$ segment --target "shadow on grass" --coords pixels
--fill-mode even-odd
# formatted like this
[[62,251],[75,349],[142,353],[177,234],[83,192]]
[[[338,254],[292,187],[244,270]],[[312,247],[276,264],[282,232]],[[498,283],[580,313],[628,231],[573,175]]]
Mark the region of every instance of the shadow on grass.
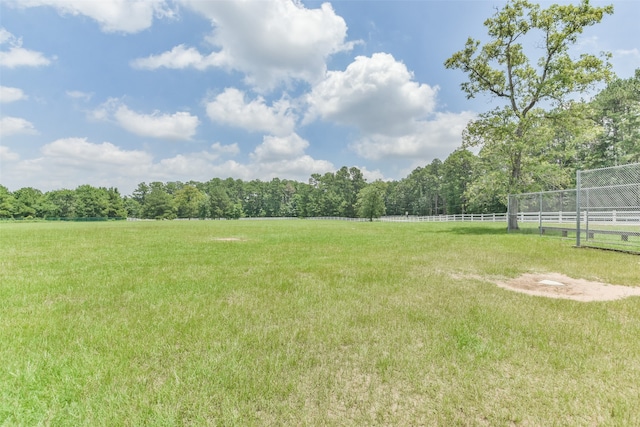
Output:
[[[510,231],[509,233],[516,234],[536,235],[540,235],[540,231],[538,228],[534,228],[528,227],[530,228],[521,228],[517,230]],[[560,236],[561,232],[558,232],[558,236]]]

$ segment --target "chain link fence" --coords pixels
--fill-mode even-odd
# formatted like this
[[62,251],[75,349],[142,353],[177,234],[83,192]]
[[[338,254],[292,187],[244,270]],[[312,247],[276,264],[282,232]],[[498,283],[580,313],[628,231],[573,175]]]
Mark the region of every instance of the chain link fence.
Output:
[[580,214],[577,219],[576,245],[626,250],[640,253],[640,163],[628,165],[583,171],[577,171],[577,192],[579,210]]
[[577,189],[509,195],[509,218],[508,225],[509,231],[515,231],[575,239],[576,245],[621,250],[640,253],[640,163],[622,166],[582,171],[577,172]]
[[515,231],[548,235],[556,235],[566,237],[575,237],[576,215],[576,189],[518,194],[509,196],[508,209],[510,219],[508,223],[509,231]]

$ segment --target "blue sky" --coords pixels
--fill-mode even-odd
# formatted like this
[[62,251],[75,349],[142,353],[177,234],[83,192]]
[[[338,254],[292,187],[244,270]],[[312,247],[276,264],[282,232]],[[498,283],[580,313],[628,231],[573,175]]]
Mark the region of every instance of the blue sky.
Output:
[[[140,182],[206,180],[216,177],[267,180],[275,177],[307,181],[311,174],[337,170],[342,166],[358,166],[369,180],[402,178],[415,168],[445,157],[460,146],[462,129],[476,114],[493,108],[495,100],[481,97],[468,101],[460,89],[463,73],[445,69],[442,62],[462,47],[469,36],[483,40],[486,34],[483,21],[505,2],[496,0],[454,1],[337,1],[333,2],[274,0],[1,0],[0,9],[0,183],[13,191],[30,185],[44,191],[88,185],[116,187],[128,195]],[[640,1],[591,2],[595,5],[614,4],[615,13],[583,33],[574,53],[611,51],[614,71],[622,78],[629,78],[640,65]]]

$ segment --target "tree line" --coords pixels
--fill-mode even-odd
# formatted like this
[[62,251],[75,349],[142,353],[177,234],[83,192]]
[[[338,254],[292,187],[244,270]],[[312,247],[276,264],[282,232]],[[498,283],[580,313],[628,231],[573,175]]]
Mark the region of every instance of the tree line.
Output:
[[391,183],[367,183],[361,171],[355,167],[343,167],[337,171],[311,175],[307,183],[275,178],[269,181],[214,178],[206,182],[162,182],[140,183],[131,195],[122,196],[116,188],[107,188],[82,185],[74,190],[66,189],[43,192],[30,186],[12,192],[0,184],[0,219],[36,219],[123,218],[128,217],[152,219],[199,218],[213,218],[236,219],[244,217],[314,217],[319,216],[372,217],[384,214]]
[[[0,218],[26,219],[49,218],[73,219],[80,218],[121,218],[128,217],[153,219],[198,218],[216,218],[235,219],[246,217],[312,217],[329,216],[352,217],[376,217],[382,215],[433,215],[481,212],[468,204],[465,193],[472,180],[478,159],[468,150],[462,149],[453,153],[443,162],[437,159],[427,166],[417,168],[401,181],[367,183],[360,169],[343,167],[337,171],[311,175],[307,183],[275,178],[269,181],[214,178],[206,182],[141,182],[130,195],[122,196],[117,189],[82,185],[74,190],[64,189],[45,192],[29,187],[12,192],[0,184]],[[504,206],[497,204],[496,210],[504,210]]]

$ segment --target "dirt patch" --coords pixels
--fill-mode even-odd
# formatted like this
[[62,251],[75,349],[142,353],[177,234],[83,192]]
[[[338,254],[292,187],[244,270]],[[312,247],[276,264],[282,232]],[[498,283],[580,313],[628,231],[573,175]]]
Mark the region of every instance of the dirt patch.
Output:
[[582,279],[575,279],[562,274],[556,273],[534,274],[527,273],[517,278],[506,281],[501,281],[497,282],[498,286],[514,291],[533,295],[554,298],[568,299],[585,302],[596,301],[604,301],[615,300],[632,296],[640,296],[640,287],[634,287],[615,285],[594,281],[590,281]]

